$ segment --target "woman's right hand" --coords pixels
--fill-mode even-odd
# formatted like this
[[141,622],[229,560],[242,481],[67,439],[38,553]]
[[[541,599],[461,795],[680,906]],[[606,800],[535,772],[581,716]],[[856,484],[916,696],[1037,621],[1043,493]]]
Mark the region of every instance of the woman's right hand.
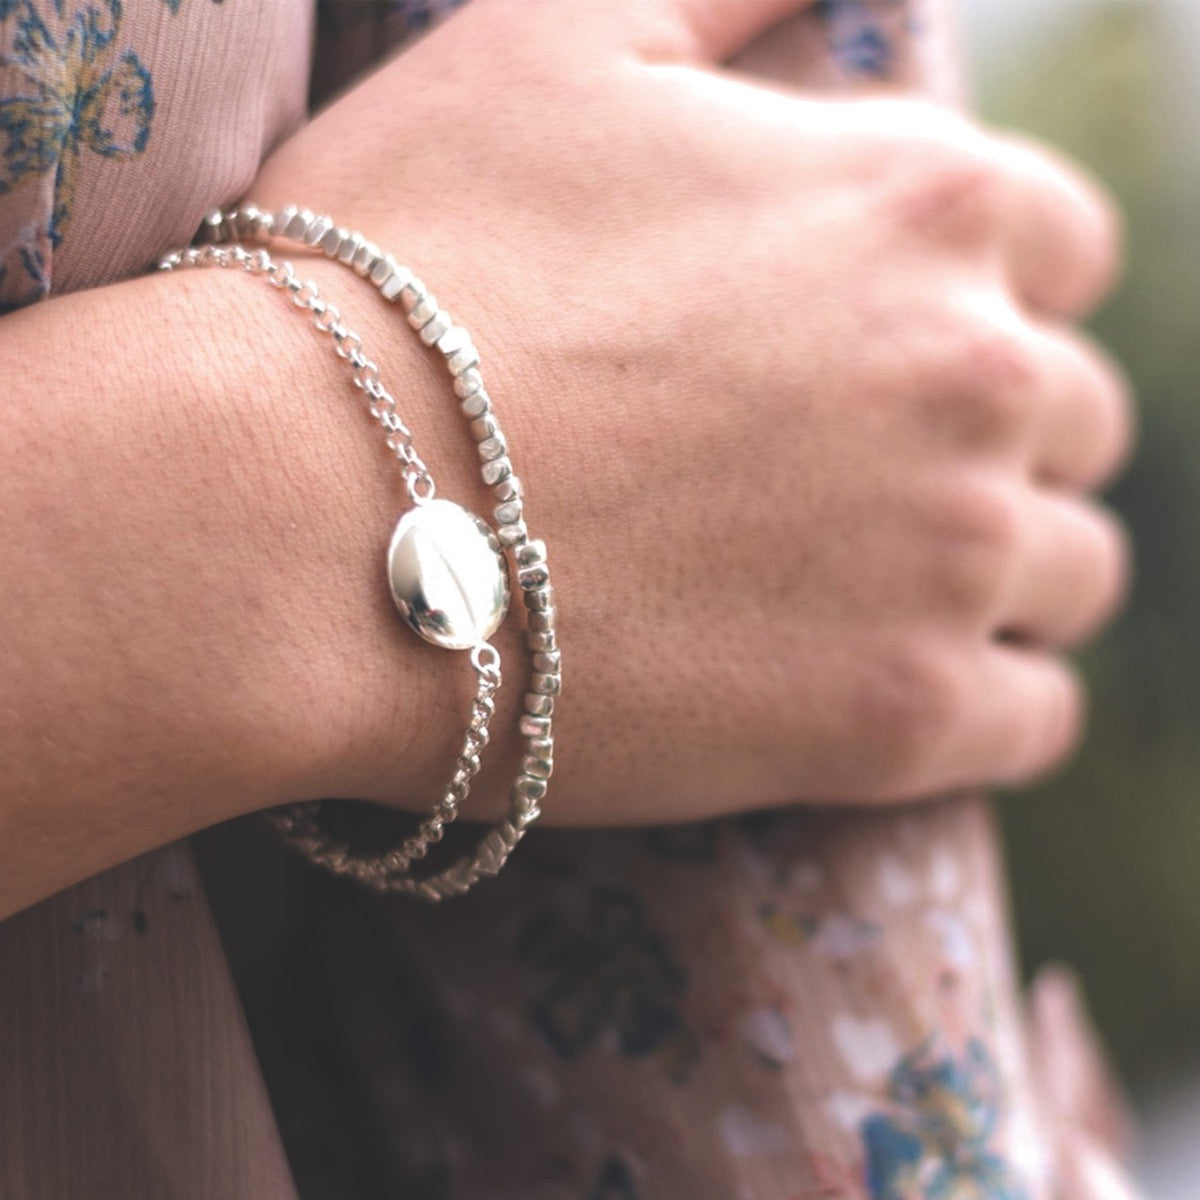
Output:
[[[1023,781],[1059,763],[1079,736],[1081,693],[1062,652],[1095,632],[1122,594],[1125,542],[1114,518],[1089,497],[1127,453],[1130,419],[1119,373],[1069,324],[1097,303],[1115,271],[1116,219],[1094,186],[1048,156],[918,101],[825,101],[765,89],[717,67],[797,0],[478,0],[332,106],[272,156],[251,194],[261,204],[301,203],[362,231],[415,269],[474,336],[528,496],[530,529],[550,546],[566,676],[550,819],[568,823],[664,821],[798,800],[896,800],[968,785]],[[406,639],[377,601],[377,576],[368,563],[344,596],[364,647],[330,691],[331,786],[340,792],[423,808],[453,757],[456,725],[451,661]],[[423,358],[401,317],[345,274],[321,267],[327,291],[376,349],[444,494],[487,512],[446,380]],[[515,633],[505,647],[508,717],[520,703],[523,655]],[[394,680],[416,681],[398,704]]]

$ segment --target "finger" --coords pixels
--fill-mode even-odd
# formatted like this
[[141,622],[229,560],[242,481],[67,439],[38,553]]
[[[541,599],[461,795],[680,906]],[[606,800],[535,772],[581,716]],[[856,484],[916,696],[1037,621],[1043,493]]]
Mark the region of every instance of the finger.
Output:
[[1063,660],[1049,653],[1001,643],[981,644],[974,660],[966,665],[961,694],[967,698],[948,734],[930,791],[985,784],[1011,786],[1028,783],[1060,765],[1077,744],[1083,727],[1084,692],[1078,676]]
[[998,149],[1012,181],[1007,225],[1008,262],[1015,291],[1027,306],[1049,314],[1076,318],[1090,311],[1111,287],[1119,267],[1121,239],[1119,214],[1103,189],[1079,169],[1047,149],[1010,137],[997,139]]
[[998,629],[1004,634],[1034,645],[1060,647],[1076,645],[1092,636],[1113,615],[1125,594],[1128,577],[1129,543],[1122,526],[1110,512],[1089,500],[1071,497],[1038,488],[1030,490],[1021,502],[1018,515],[1016,564],[1000,606]]
[[1000,453],[1028,469],[1037,482],[1074,491],[1093,491],[1114,475],[1130,453],[1134,420],[1129,388],[1124,375],[1110,357],[1086,336],[1062,324],[1033,320],[997,287],[946,288],[944,326],[955,330],[952,337],[933,337],[917,360],[928,365],[923,389],[934,414],[929,429],[948,435],[952,443]]
[[1028,1006],[1028,1030],[1032,1061],[1037,1064],[1036,1085],[1050,1119],[1057,1124],[1083,1131],[1118,1157],[1127,1155],[1133,1142],[1133,1122],[1126,1099],[1112,1071],[1102,1045],[1089,1016],[1079,982],[1072,972],[1056,964],[1041,969],[1030,987]]
[[1142,1196],[1133,1182],[1113,1156],[1086,1134],[1070,1131],[1059,1136],[1057,1150],[1057,1166],[1063,1200],[1142,1200]]
[[1046,328],[1034,330],[1035,352],[1044,366],[1044,397],[1035,414],[1033,476],[1046,485],[1093,491],[1111,479],[1125,462],[1132,447],[1134,418],[1129,382],[1114,361],[1091,340],[1072,330]]

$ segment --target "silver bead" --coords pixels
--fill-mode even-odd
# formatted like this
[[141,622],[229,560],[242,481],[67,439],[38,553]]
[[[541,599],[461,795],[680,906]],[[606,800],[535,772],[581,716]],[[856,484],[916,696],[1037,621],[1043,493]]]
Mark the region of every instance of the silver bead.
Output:
[[536,591],[526,592],[525,601],[528,608],[534,611],[544,611],[552,609],[554,597],[553,588],[548,585]]
[[533,651],[557,650],[556,634],[553,630],[545,631],[538,631],[531,629],[526,634],[527,647]]
[[522,715],[519,722],[519,731],[523,736],[531,738],[544,738],[552,731],[552,718],[534,716],[527,713]]
[[522,519],[517,522],[500,526],[497,532],[501,543],[507,546],[518,546],[527,538],[528,532],[526,524]]
[[553,772],[553,760],[532,755],[523,756],[521,770],[526,774],[532,777],[546,780],[550,778]]
[[315,215],[309,209],[302,209],[292,215],[286,226],[282,230],[282,236],[298,240],[304,240],[308,230],[315,219]]
[[483,838],[476,855],[476,869],[483,875],[492,876],[498,873],[502,866],[506,856],[507,846],[503,836],[498,829],[493,829]]
[[349,236],[348,231],[341,227],[333,227],[326,234],[322,241],[321,247],[324,254],[328,257],[333,258],[337,256],[343,243]]
[[428,346],[433,346],[452,325],[452,319],[448,313],[443,310],[439,310],[419,330],[419,335],[422,341]]
[[510,797],[510,819],[516,821],[519,827],[523,829],[533,822],[541,814],[536,800],[521,793],[514,784]]
[[328,216],[319,216],[309,226],[303,237],[304,242],[308,245],[314,247],[323,242],[324,237],[333,227],[333,221]]
[[399,294],[414,278],[411,271],[407,268],[393,263],[390,274],[379,284],[380,291],[386,300],[395,301]]
[[364,244],[361,234],[355,233],[349,233],[342,241],[337,254],[338,261],[348,265],[352,264],[358,252]]
[[512,465],[507,457],[502,457],[484,464],[482,470],[482,476],[485,483],[490,486],[498,483],[510,476],[512,472]]
[[364,242],[357,250],[351,265],[359,276],[367,276],[381,256],[380,248],[372,243]]
[[438,350],[447,358],[447,366],[453,376],[458,376],[476,367],[479,361],[479,354],[466,330],[459,326],[453,326],[437,343]]
[[477,442],[482,442],[495,436],[499,431],[499,427],[495,417],[492,413],[488,412],[473,420],[470,426],[471,432]]
[[495,486],[494,493],[498,501],[508,501],[521,498],[524,494],[523,486],[518,476],[512,475]]
[[524,702],[525,711],[530,715],[548,717],[552,717],[555,709],[555,700],[553,696],[546,694],[534,692],[530,692],[525,695]]
[[245,204],[232,212],[232,223],[237,237],[253,239],[258,233],[261,228],[263,218],[265,214],[255,204]]
[[541,810],[536,800],[519,792],[514,785],[510,798],[510,818],[522,831],[532,824],[541,814]]
[[219,244],[229,240],[226,216],[222,210],[216,209],[206,214],[202,222],[203,240],[208,243]]
[[548,633],[553,635],[557,617],[557,610],[551,606],[539,611],[530,611],[527,616],[528,627],[532,635],[538,633]]
[[473,419],[478,418],[487,412],[490,407],[490,398],[485,390],[480,389],[466,398],[461,405],[461,410],[466,417]]
[[514,783],[514,790],[518,795],[531,800],[540,800],[544,798],[548,789],[545,779],[527,775],[520,775]]
[[516,560],[519,566],[529,566],[542,564],[546,562],[547,553],[545,543],[539,538],[528,542],[519,549],[516,556]]
[[460,399],[465,399],[483,387],[483,382],[481,374],[477,369],[472,368],[457,377],[454,381],[453,387],[456,394]]
[[524,832],[541,814],[541,810],[534,801],[518,796],[513,801],[513,814],[512,818],[517,824],[519,829]]
[[561,676],[555,673],[547,672],[536,672],[532,675],[530,686],[533,693],[552,696],[557,696],[561,690]]
[[414,893],[429,903],[438,903],[454,894],[452,887],[449,883],[437,878],[417,881],[414,887]]
[[486,463],[501,457],[506,453],[507,447],[505,440],[502,435],[497,434],[484,440],[477,445],[477,452],[481,460]]
[[389,256],[385,255],[376,260],[368,276],[370,282],[379,288],[393,273],[397,266],[394,259]]
[[419,298],[408,310],[408,322],[415,329],[420,330],[438,313],[439,307],[435,297],[426,293]]
[[275,214],[274,219],[275,229],[279,232],[280,236],[287,236],[287,230],[293,219],[300,211],[297,205],[292,204],[284,207]]
[[440,353],[448,358],[470,343],[470,337],[465,329],[457,325],[451,325],[436,342],[436,346]]
[[424,639],[447,649],[471,649],[491,636],[503,620],[509,601],[508,573],[496,540],[486,525],[466,510],[447,500],[434,500],[406,511],[395,528],[388,554],[388,576],[393,598],[404,620]]
[[522,519],[523,503],[520,499],[514,499],[497,505],[494,510],[494,515],[497,525],[507,525],[517,523]]
[[547,585],[550,580],[549,568],[543,563],[536,563],[518,569],[518,582],[522,591],[529,592],[535,591]]
[[[423,282],[410,272],[409,278],[402,286],[399,297],[400,303],[406,314],[410,314],[422,301],[428,297],[428,290]],[[433,306],[436,310],[436,301]]]
[[533,669],[551,675],[558,675],[562,670],[562,655],[556,650],[539,650],[533,657]]
[[476,367],[480,360],[478,352],[472,344],[456,353],[448,359],[447,365],[452,375],[458,375],[462,372]]

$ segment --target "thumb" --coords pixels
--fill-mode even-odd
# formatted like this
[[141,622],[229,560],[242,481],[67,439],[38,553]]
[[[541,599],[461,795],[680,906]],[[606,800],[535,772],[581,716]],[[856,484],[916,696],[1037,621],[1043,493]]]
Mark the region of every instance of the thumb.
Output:
[[1061,1200],[1142,1200],[1133,1183],[1106,1150],[1084,1133],[1070,1133],[1060,1139],[1058,1167]]
[[1040,971],[1029,992],[1029,1053],[1037,1071],[1037,1085],[1052,1121],[1080,1131],[1115,1156],[1126,1155],[1133,1139],[1133,1119],[1086,1011],[1079,984],[1072,973],[1054,965]]

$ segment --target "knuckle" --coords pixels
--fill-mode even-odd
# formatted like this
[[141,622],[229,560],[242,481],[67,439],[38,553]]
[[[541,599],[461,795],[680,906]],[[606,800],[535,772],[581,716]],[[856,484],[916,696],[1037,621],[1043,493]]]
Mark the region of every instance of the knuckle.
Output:
[[981,556],[1000,570],[1017,560],[1022,539],[1020,501],[1017,490],[1012,484],[989,476],[962,479],[943,500],[944,509],[942,531],[949,550],[954,553]]
[[871,732],[881,788],[889,793],[919,788],[959,721],[966,702],[963,672],[948,642],[927,636],[904,639],[877,654],[860,696],[862,728]]
[[961,319],[947,382],[962,408],[962,420],[981,441],[1006,443],[1029,430],[1035,421],[1036,407],[1045,368],[1033,339],[1019,317],[1005,306],[995,305],[991,311]]
[[987,139],[965,124],[936,124],[918,129],[897,142],[895,164],[889,191],[889,206],[894,222],[907,237],[915,234],[958,245],[984,243],[995,236],[1002,223],[1006,199],[1005,174]]
[[959,480],[939,496],[930,519],[932,542],[932,579],[940,609],[966,617],[973,626],[992,617],[1008,589],[1019,559],[1022,536],[1019,498],[1015,489],[993,480]]
[[978,548],[1003,563],[1012,562],[1017,556],[1021,539],[1021,519],[1019,498],[1014,488],[993,480],[988,479],[964,484],[954,502],[954,520],[960,544]]

